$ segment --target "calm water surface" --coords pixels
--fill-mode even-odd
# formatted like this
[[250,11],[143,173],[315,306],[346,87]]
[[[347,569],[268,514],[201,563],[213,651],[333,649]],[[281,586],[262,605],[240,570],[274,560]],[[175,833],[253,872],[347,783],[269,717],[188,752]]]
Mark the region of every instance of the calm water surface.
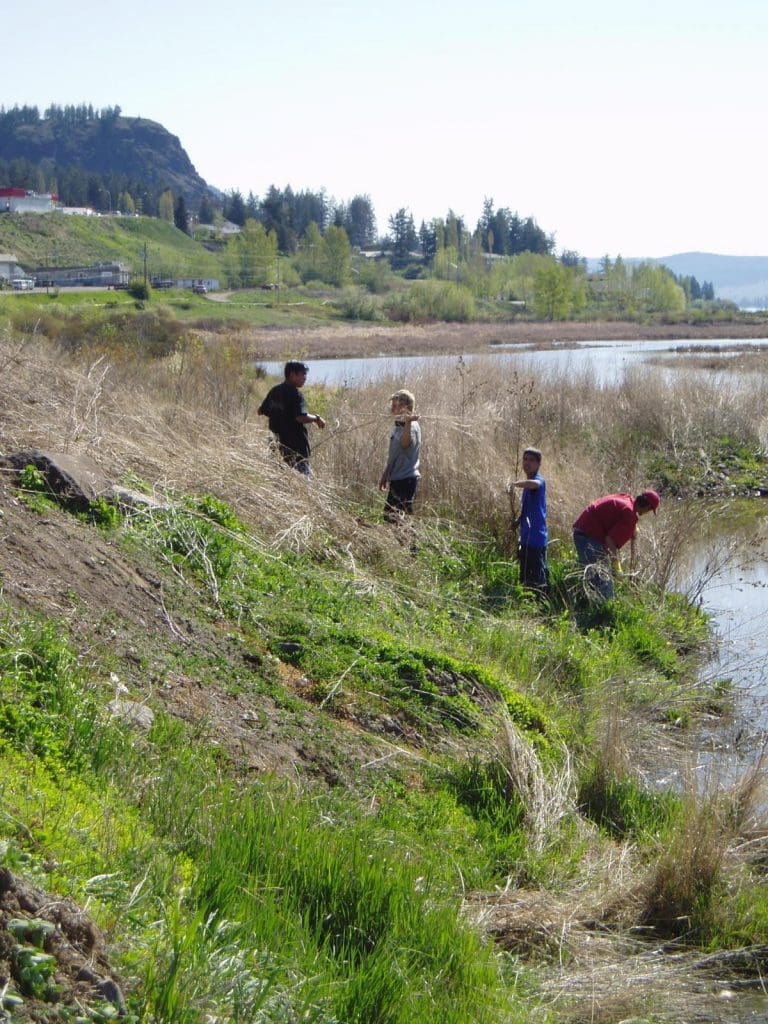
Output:
[[[423,370],[441,367],[456,367],[460,357],[468,367],[479,360],[486,364],[490,360],[499,364],[500,368],[526,373],[549,371],[572,373],[588,372],[593,379],[604,385],[610,385],[621,379],[625,370],[643,363],[661,353],[669,355],[672,363],[675,354],[695,352],[699,348],[704,356],[714,349],[736,351],[745,347],[761,348],[768,346],[768,339],[695,339],[680,341],[658,340],[632,341],[589,341],[543,349],[534,349],[525,345],[495,346],[483,354],[414,356],[383,356],[345,359],[311,360],[309,382],[340,386],[360,386],[383,379],[411,380]],[[283,363],[269,362],[262,364],[269,374],[282,377]]]
[[765,513],[739,522],[739,506],[725,513],[716,525],[717,534],[695,540],[686,564],[681,564],[672,586],[697,600],[710,616],[718,640],[714,657],[703,667],[702,676],[706,680],[726,679],[732,682],[737,694],[736,713],[731,722],[714,722],[711,730],[704,732],[699,761],[700,767],[721,772],[724,784],[756,763],[768,741],[768,501],[765,501]]

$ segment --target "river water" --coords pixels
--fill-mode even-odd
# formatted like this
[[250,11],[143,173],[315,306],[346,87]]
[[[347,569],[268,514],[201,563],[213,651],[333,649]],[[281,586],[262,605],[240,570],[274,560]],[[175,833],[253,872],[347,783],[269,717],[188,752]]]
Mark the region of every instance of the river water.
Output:
[[693,530],[688,559],[682,558],[671,586],[697,601],[710,616],[717,641],[714,655],[701,671],[704,681],[728,680],[735,689],[735,714],[725,722],[717,721],[704,733],[698,755],[698,768],[710,772],[715,766],[721,783],[727,785],[755,765],[768,745],[768,500],[762,508],[749,502],[733,503],[709,521],[702,537]]
[[[575,374],[589,372],[590,377],[604,386],[609,386],[621,380],[625,370],[661,356],[668,356],[672,366],[676,354],[696,354],[697,350],[703,357],[716,349],[724,353],[768,347],[768,339],[737,340],[724,338],[687,340],[680,342],[665,340],[623,341],[587,341],[566,345],[553,344],[551,348],[539,349],[524,345],[494,345],[484,354],[468,354],[460,357],[468,366],[477,360],[498,362],[500,368],[536,375],[546,372]],[[360,386],[383,379],[409,380],[426,368],[455,367],[459,357],[453,355],[381,356],[341,359],[314,359],[310,361],[309,384],[320,383],[332,386]],[[283,363],[267,362],[262,365],[268,374],[282,378]]]

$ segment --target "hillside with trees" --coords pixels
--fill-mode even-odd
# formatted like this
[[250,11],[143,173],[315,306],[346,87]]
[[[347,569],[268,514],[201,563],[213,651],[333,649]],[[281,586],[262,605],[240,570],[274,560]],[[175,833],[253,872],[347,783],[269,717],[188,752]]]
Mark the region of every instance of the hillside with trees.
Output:
[[156,213],[159,194],[167,190],[195,204],[213,192],[195,169],[179,140],[158,123],[142,118],[122,116],[119,106],[95,110],[92,105],[60,106],[53,104],[41,114],[36,106],[15,107],[8,110],[0,108],[0,183],[58,194],[66,205],[81,206],[90,205],[97,209],[126,208],[120,197],[127,196],[146,213]]
[[[453,209],[418,224],[405,204],[389,217],[384,234],[379,230],[371,196],[364,192],[339,201],[322,189],[296,190],[271,184],[263,194],[215,191],[197,174],[179,140],[153,121],[123,117],[119,107],[53,106],[40,113],[36,106],[0,109],[0,184],[57,193],[66,206],[88,206],[100,213],[129,215],[102,227],[55,223],[59,218],[3,215],[0,219],[0,248],[32,267],[117,259],[145,277],[149,258],[153,278],[213,277],[228,289],[327,289],[324,299],[340,318],[402,322],[532,319],[555,321],[587,319],[711,318],[733,315],[735,306],[717,301],[712,282],[654,260],[603,259],[597,267],[570,249],[555,255],[555,234],[487,195],[475,226]],[[176,233],[149,226],[158,220],[176,228]]]

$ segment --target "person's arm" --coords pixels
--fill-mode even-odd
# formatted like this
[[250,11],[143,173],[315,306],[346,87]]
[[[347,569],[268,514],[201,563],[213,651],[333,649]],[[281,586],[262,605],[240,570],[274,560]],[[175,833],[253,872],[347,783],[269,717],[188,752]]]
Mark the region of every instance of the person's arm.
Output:
[[533,479],[526,479],[528,478],[517,481],[514,481],[513,486],[526,490],[538,490],[541,485],[540,481]]
[[622,570],[619,555],[619,550],[610,536],[607,536],[604,545],[609,555],[610,560],[615,571],[620,573]]
[[315,423],[320,429],[324,429],[326,422],[319,414],[301,414],[296,417],[297,422],[305,424]]
[[403,431],[400,441],[402,449],[406,449],[410,447],[412,442],[412,438],[411,423],[419,421],[419,415],[407,415],[405,419]]

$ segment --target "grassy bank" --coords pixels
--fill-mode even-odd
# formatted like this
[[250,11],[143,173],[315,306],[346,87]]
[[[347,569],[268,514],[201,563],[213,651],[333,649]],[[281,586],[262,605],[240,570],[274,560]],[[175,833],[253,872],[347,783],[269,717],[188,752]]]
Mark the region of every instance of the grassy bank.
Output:
[[0,220],[0,251],[11,253],[27,268],[84,266],[115,261],[122,263],[137,277],[144,272],[146,251],[148,273],[161,277],[217,277],[221,275],[219,259],[173,225],[157,218],[143,217],[109,217],[23,214],[3,216]]
[[[41,494],[33,477],[2,476],[3,586],[0,824],[5,867],[88,908],[125,983],[129,1014],[143,1021],[284,1020],[385,1022],[580,1019],[598,1004],[605,1020],[661,1018],[676,1005],[672,993],[639,988],[635,1003],[617,1002],[616,983],[642,960],[631,935],[675,940],[690,951],[766,943],[767,900],[760,867],[757,777],[721,793],[668,791],[647,784],[647,771],[666,748],[683,753],[701,715],[727,711],[728,687],[696,676],[708,629],[700,611],[663,588],[688,539],[693,506],[675,502],[668,484],[661,516],[642,530],[639,561],[608,608],[589,605],[567,535],[574,512],[599,492],[659,484],[653,460],[679,468],[688,452],[693,481],[707,478],[700,449],[721,459],[724,434],[760,459],[759,380],[747,392],[631,374],[618,390],[597,388],[589,379],[502,379],[483,365],[355,391],[308,389],[310,406],[330,421],[315,450],[316,481],[309,484],[273,460],[254,409],[267,385],[253,371],[249,346],[235,336],[208,339],[173,328],[152,347],[129,335],[64,340],[15,331],[3,337],[0,418],[4,452],[29,447],[88,453],[109,476],[154,499],[117,515],[78,518]],[[545,609],[519,588],[511,560],[507,483],[522,445],[544,447],[551,508],[553,600]],[[425,470],[414,539],[383,525],[376,483],[389,432],[386,399],[394,384],[414,387],[423,416]],[[586,964],[581,937],[612,937],[613,977],[581,998],[563,982]],[[155,712],[145,726],[121,703]]]

